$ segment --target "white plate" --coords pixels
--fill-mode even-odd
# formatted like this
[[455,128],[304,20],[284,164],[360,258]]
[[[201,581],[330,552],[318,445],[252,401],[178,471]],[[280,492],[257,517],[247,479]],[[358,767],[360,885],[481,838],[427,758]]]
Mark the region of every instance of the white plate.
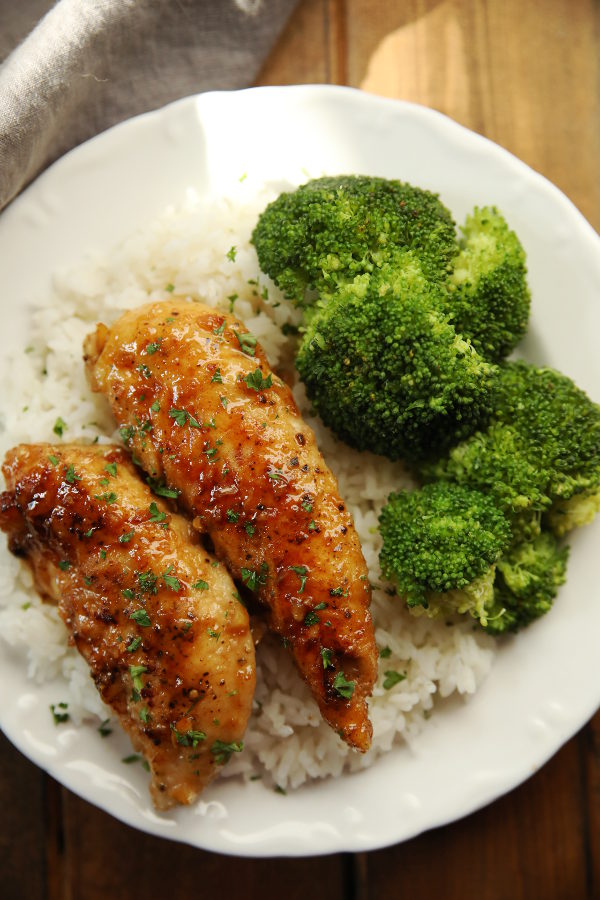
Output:
[[[499,204],[527,250],[534,302],[531,329],[522,351],[528,359],[559,367],[599,400],[600,360],[597,349],[600,320],[600,239],[561,192],[507,152],[435,112],[409,104],[384,100],[347,89],[307,86],[205,94],[124,123],[71,152],[48,170],[0,217],[0,314],[5,325],[3,340],[12,342],[24,335],[28,304],[48,290],[53,269],[77,262],[92,245],[107,249],[170,203],[183,200],[187,187],[220,189],[247,172],[258,179],[294,178],[299,170],[368,173],[407,180],[439,192],[459,222],[474,204]],[[599,522],[574,536],[568,581],[552,613],[503,646],[489,678],[469,703],[452,703],[433,716],[413,751],[400,746],[365,772],[317,783],[282,797],[256,783],[241,786],[223,780],[209,789],[197,806],[158,816],[151,807],[144,773],[119,762],[128,749],[125,739],[99,740],[95,728],[53,727],[47,706],[57,698],[56,686],[35,687],[27,680],[23,660],[2,648],[0,659],[0,724],[11,741],[31,759],[76,793],[136,828],[215,851],[249,856],[308,855],[382,847],[458,818],[493,800],[531,775],[593,714],[600,702],[600,599],[597,585]]]

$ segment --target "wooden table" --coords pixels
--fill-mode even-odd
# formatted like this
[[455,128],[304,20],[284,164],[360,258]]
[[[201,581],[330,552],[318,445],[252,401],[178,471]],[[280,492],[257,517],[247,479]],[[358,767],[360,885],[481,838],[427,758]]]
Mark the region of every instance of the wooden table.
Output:
[[[296,860],[233,860],[146,836],[123,825],[74,796],[28,762],[0,737],[0,896],[6,900],[95,900],[130,898],[226,898],[241,891],[246,900],[262,898],[356,900],[476,898],[482,900],[589,900],[600,897],[600,713],[525,785],[468,818],[395,847],[371,853]],[[501,144],[552,180],[571,198],[596,229],[600,229],[600,3],[596,0],[302,0],[259,78],[258,84],[328,82],[358,86],[374,93],[416,101],[435,108]]]

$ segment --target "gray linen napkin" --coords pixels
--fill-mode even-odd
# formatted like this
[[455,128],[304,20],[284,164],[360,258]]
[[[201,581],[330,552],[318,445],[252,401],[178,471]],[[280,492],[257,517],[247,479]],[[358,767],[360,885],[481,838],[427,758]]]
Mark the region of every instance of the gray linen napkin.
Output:
[[[186,95],[212,89],[232,89],[251,85],[297,0],[58,0],[0,0],[0,60],[12,50],[0,67],[0,210],[38,173],[67,150],[113,124]],[[42,19],[16,49],[12,49],[42,14]]]

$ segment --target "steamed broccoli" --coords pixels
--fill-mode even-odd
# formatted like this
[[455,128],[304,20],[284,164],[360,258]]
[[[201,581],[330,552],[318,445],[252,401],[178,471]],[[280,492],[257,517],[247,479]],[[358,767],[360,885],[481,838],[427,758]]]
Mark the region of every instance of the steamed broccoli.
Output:
[[449,483],[439,482],[415,491],[392,494],[380,515],[380,530],[383,540],[380,561],[384,576],[394,581],[400,594],[410,608],[422,608],[430,616],[453,613],[469,613],[485,625],[488,620],[488,607],[493,606],[495,567],[497,561],[510,542],[510,526],[492,499],[481,492]]
[[270,276],[287,296],[299,304],[303,304],[307,287],[316,289],[321,299],[334,293],[338,286],[350,282],[358,275],[371,273],[390,261],[398,251],[411,250],[419,261],[425,277],[434,282],[445,282],[458,249],[454,224],[451,215],[435,194],[401,182],[376,177],[347,175],[312,180],[291,193],[283,193],[262,213],[252,236],[262,270]]
[[526,332],[530,307],[530,293],[526,280],[525,253],[518,238],[495,207],[476,208],[462,229],[464,237],[460,243],[461,250],[455,261],[449,284],[447,307],[456,330],[469,340],[481,355],[493,361],[500,361],[511,352]]
[[390,267],[385,267],[375,276],[363,275],[339,291],[327,303],[312,308],[295,363],[317,412],[338,436],[357,449],[374,451],[392,458],[419,459],[442,452],[452,443],[473,432],[486,417],[497,368],[487,363],[454,330],[439,309],[439,290],[424,275],[410,251]]
[[424,463],[420,470],[426,480],[442,478],[490,492],[511,519],[515,531],[530,537],[539,531],[541,518],[559,537],[576,526],[590,522],[600,507],[600,408],[566,376],[549,368],[539,368],[524,362],[515,362],[502,365],[496,389],[491,424],[450,450],[446,458],[433,463]]
[[515,545],[498,561],[494,589],[494,599],[488,610],[488,623],[482,623],[488,632],[495,634],[518,630],[549,611],[560,586],[565,580],[569,548],[559,546],[555,537],[551,533],[543,532],[532,541],[528,541]]

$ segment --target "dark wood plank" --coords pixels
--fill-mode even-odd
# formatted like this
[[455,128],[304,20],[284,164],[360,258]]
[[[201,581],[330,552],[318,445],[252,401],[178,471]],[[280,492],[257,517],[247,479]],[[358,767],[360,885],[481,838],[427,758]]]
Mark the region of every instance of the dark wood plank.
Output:
[[224,898],[242,893],[245,898],[283,898],[287,900],[304,900],[308,897],[326,895],[329,900],[345,900],[346,862],[342,855],[307,859],[267,859],[261,860],[233,859],[153,837],[132,829],[65,791],[64,808],[66,883],[69,887],[68,900],[103,900],[128,896],[152,899],[167,896],[182,898],[199,896],[209,898]]
[[15,749],[0,732],[0,806],[2,821],[0,832],[0,894],[4,900],[40,900],[45,899],[46,863],[45,821],[46,814],[44,774]]
[[466,895],[482,900],[530,900],[537,897],[546,900],[562,900],[591,897],[586,872],[584,797],[582,793],[580,758],[576,741],[571,741],[539,772],[522,787],[475,814],[457,823],[428,833],[402,845],[370,854],[367,859],[367,870],[359,900],[394,900],[406,896],[413,900],[430,900],[435,896],[447,900],[463,900]]
[[582,790],[586,801],[587,829],[587,860],[588,894],[590,898],[600,898],[600,711],[582,732],[579,737],[579,743],[581,758]]

